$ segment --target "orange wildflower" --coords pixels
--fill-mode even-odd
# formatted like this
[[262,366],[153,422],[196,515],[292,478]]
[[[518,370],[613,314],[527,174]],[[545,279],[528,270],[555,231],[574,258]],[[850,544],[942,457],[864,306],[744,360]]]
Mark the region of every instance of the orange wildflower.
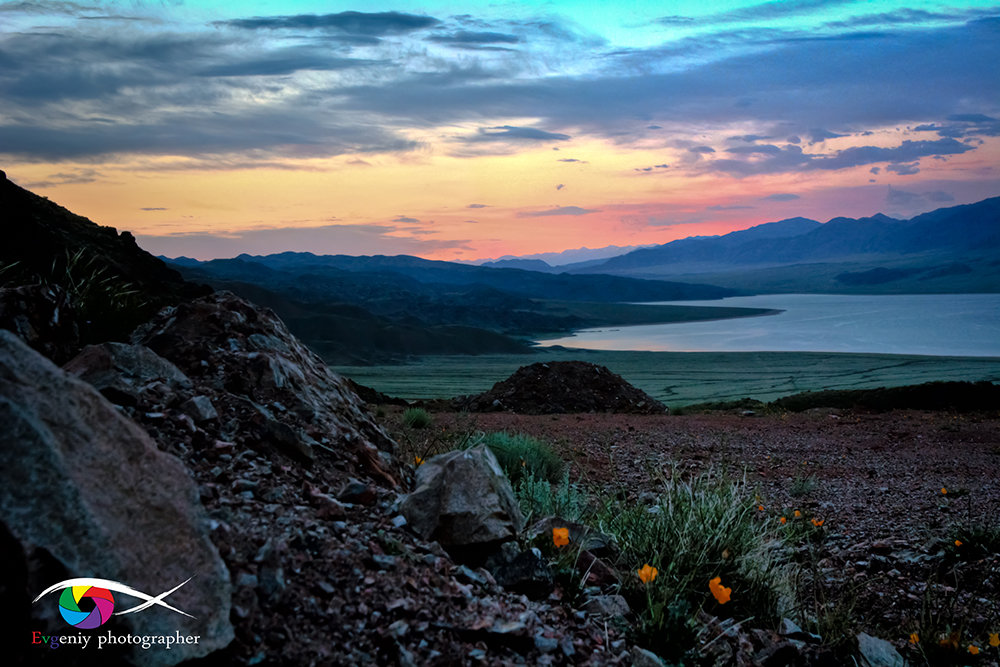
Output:
[[1000,646],[1000,633],[991,633],[989,636],[989,645],[995,648]]
[[916,632],[912,633],[911,632],[909,639],[909,643],[915,645],[919,643],[919,638],[918,634]]
[[825,520],[817,520],[816,518],[812,518],[814,519],[811,519],[812,524],[817,527],[821,527],[824,524]]
[[656,577],[658,573],[658,569],[647,564],[643,564],[645,565],[638,571],[638,575],[641,581],[645,584],[652,582]]
[[418,466],[423,464],[424,463],[424,459],[418,456],[414,456],[414,464]]
[[948,494],[947,493],[947,489],[944,487],[941,488],[941,493],[944,495]]
[[980,650],[977,646],[973,645],[969,645],[968,648],[968,652],[973,655],[978,655],[980,651]]
[[780,519],[780,522],[782,525],[786,524],[787,520],[786,517],[782,516]]
[[565,527],[557,527],[553,529],[553,542],[556,547],[561,547],[569,544],[569,530]]
[[758,508],[759,511],[764,511],[765,509],[763,505],[759,505]]
[[718,576],[710,580],[709,585],[710,590],[720,605],[730,601],[731,593],[732,589],[721,585],[721,577]]
[[956,539],[954,542],[955,546],[957,547],[961,547],[963,544],[964,543],[960,540]]
[[797,518],[801,517],[801,513],[799,510],[795,510],[794,512],[794,516]]

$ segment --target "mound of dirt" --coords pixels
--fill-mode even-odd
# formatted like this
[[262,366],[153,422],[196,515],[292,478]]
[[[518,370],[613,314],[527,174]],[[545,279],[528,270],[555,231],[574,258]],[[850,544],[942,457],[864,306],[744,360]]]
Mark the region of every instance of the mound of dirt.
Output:
[[489,390],[481,394],[455,399],[455,408],[472,412],[510,412],[522,414],[605,413],[663,414],[669,411],[667,407],[605,367],[581,361],[537,363],[522,367],[507,379],[497,383]]

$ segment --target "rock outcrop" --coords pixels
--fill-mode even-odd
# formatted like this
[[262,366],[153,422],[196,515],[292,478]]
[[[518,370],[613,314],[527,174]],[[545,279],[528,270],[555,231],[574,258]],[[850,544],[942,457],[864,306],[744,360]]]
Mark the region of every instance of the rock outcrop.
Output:
[[262,451],[281,452],[301,462],[312,462],[321,450],[331,451],[340,462],[353,466],[354,471],[394,488],[398,483],[397,465],[390,456],[395,444],[371,418],[351,388],[316,355],[298,341],[270,310],[260,308],[230,293],[220,292],[166,309],[133,334],[133,343],[144,345],[177,366],[211,403],[221,423],[217,432],[201,439],[208,441],[218,439]]
[[[55,582],[76,577],[93,577],[118,581],[153,597],[194,578],[169,596],[169,604],[194,616],[190,618],[158,607],[111,619],[114,634],[129,632],[138,635],[200,635],[200,642],[142,655],[143,664],[175,664],[225,647],[234,638],[229,616],[231,591],[228,571],[208,536],[206,519],[195,485],[179,460],[158,450],[150,437],[89,385],[65,373],[9,332],[0,330],[0,449],[5,464],[0,467],[0,523],[13,568],[0,573],[4,578],[24,576],[22,581],[7,580],[0,588],[21,592],[16,609],[6,608],[8,617],[58,635],[73,630],[59,618],[55,594],[30,605],[30,599]],[[123,595],[116,603],[122,610],[143,602]]]
[[520,414],[548,414],[594,412],[600,413],[665,414],[668,408],[605,367],[581,361],[537,363],[522,367],[507,379],[497,383],[488,392],[454,400],[455,408],[475,412],[512,412]]

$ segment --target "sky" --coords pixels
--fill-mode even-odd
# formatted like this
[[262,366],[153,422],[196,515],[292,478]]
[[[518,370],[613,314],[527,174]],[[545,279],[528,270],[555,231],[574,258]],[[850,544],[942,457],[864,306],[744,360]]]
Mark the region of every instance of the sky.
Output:
[[295,250],[327,254],[411,254],[434,259],[460,260],[668,242],[678,238],[722,233],[799,215],[819,220],[886,213],[898,218],[1000,195],[1000,5],[987,2],[889,2],[834,0],[664,1],[370,2],[275,1],[111,2],[0,0],[0,166],[11,180],[99,223],[130,231],[153,254],[208,258]]

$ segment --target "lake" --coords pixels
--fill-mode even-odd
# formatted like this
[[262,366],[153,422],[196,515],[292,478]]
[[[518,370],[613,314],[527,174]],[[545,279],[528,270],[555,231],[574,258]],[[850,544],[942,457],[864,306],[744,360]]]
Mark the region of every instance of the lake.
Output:
[[663,302],[678,305],[733,306],[780,309],[782,313],[767,316],[696,322],[590,329],[582,330],[570,336],[540,341],[538,345],[603,350],[693,351],[801,351],[991,357],[1000,357],[1000,294],[888,295],[777,294],[730,298],[712,301]]

